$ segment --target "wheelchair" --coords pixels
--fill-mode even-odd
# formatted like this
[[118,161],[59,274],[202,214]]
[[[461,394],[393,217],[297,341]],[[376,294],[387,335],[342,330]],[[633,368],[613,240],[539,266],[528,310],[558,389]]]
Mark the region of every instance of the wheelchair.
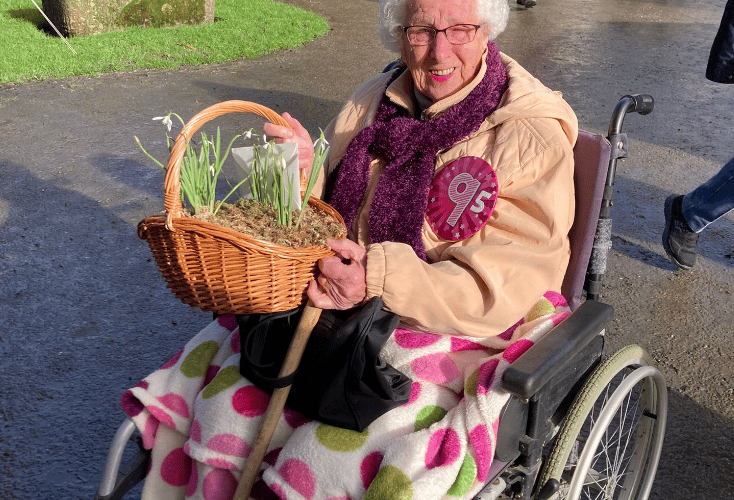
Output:
[[[660,459],[667,417],[667,390],[663,376],[642,347],[631,344],[605,357],[604,352],[605,331],[612,321],[613,307],[598,301],[608,253],[611,247],[612,197],[617,160],[627,157],[627,139],[621,128],[626,115],[631,113],[648,114],[654,109],[652,96],[637,94],[622,97],[615,107],[606,137],[581,130],[574,150],[576,199],[576,219],[570,232],[571,258],[562,291],[573,311],[571,315],[536,343],[510,366],[503,375],[502,388],[513,395],[502,411],[494,459],[485,486],[473,500],[531,500],[572,499],[643,500],[648,498]],[[111,443],[96,500],[119,500],[145,477],[150,452],[144,448],[131,419],[125,419]],[[138,445],[137,455],[121,469],[121,462],[131,441]]]

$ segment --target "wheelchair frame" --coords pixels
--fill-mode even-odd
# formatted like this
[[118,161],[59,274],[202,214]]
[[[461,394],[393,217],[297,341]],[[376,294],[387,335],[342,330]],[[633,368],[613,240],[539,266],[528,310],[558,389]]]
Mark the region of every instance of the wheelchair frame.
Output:
[[[603,360],[604,334],[613,317],[613,307],[597,301],[603,272],[587,272],[584,288],[587,298],[569,317],[540,340],[509,367],[503,377],[502,388],[514,395],[505,407],[501,418],[495,459],[494,474],[475,500],[510,499],[592,498],[642,500],[649,496],[660,456],[667,417],[667,390],[662,374],[654,367],[648,354],[639,346],[630,344]],[[655,103],[650,95],[623,96],[612,114],[607,139],[612,146],[597,227],[611,221],[612,198],[617,159],[626,158],[627,142],[621,126],[627,113],[649,114]],[[606,450],[597,455],[597,445],[605,436],[620,442],[626,438],[625,446],[634,440],[632,449],[616,450],[614,468],[595,471],[593,463],[596,458],[605,458]],[[609,245],[594,245],[592,252],[608,252]],[[627,432],[622,428],[630,417],[635,428]],[[634,406],[633,415],[627,413]],[[579,456],[579,445],[584,447]]]
[[[584,288],[586,299],[570,316],[536,343],[507,369],[503,377],[502,388],[513,395],[502,411],[494,459],[486,486],[473,500],[535,500],[592,498],[591,493],[599,493],[593,498],[643,500],[648,497],[659,461],[667,415],[667,391],[662,374],[653,366],[649,356],[639,346],[629,345],[603,360],[604,334],[613,317],[613,307],[597,301],[603,272],[587,272]],[[146,451],[131,419],[126,419],[119,428],[111,444],[96,500],[119,500],[146,475],[150,451]],[[620,99],[613,113],[607,138],[612,147],[599,216],[598,226],[611,221],[612,196],[617,160],[626,157],[626,135],[621,132],[624,119],[627,113],[649,114],[655,105],[651,96],[631,95]],[[597,456],[597,444],[609,438],[613,441],[633,441],[633,449],[622,449],[622,464],[615,455],[613,467],[600,470],[595,460],[605,457],[605,449]],[[137,443],[139,449],[134,459],[120,472],[122,459],[129,440]],[[592,252],[608,252],[609,245],[593,246]],[[624,430],[630,417],[635,429]]]

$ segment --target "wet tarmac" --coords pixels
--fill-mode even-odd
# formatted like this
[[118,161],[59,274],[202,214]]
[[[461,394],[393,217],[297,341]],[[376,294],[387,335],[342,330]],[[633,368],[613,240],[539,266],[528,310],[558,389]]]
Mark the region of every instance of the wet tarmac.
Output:
[[[155,154],[165,153],[162,128],[150,118],[174,111],[187,118],[212,103],[230,99],[251,100],[298,117],[313,133],[325,125],[356,86],[394,58],[376,39],[377,1],[292,0],[325,16],[333,27],[325,37],[302,47],[251,60],[170,72],[150,71],[0,86],[0,499],[93,499],[108,445],[123,415],[118,403],[121,392],[171,357],[211,316],[182,305],[166,288],[146,246],[136,235],[137,221],[162,209],[162,172],[137,149],[132,136],[149,141]],[[678,272],[666,257],[660,241],[663,201],[670,193],[688,191],[714,174],[733,153],[734,87],[708,82],[703,76],[709,49],[726,2],[690,0],[541,0],[533,9],[512,8],[508,29],[497,40],[499,47],[533,72],[548,86],[563,92],[585,130],[605,134],[612,110],[621,95],[644,92],[655,97],[655,110],[650,116],[629,115],[624,126],[630,138],[629,157],[619,165],[615,193],[613,245],[602,299],[616,307],[615,324],[607,339],[610,350],[634,342],[650,350],[667,379],[670,397],[669,427],[652,499],[734,498],[731,474],[734,470],[734,218],[730,215],[709,228],[700,238],[701,259],[692,272]]]

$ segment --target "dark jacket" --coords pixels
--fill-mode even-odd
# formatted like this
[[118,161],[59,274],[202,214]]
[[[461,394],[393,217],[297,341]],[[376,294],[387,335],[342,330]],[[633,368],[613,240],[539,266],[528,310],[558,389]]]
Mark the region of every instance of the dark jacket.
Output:
[[734,83],[734,0],[728,0],[724,12],[719,28],[711,48],[709,59],[706,71],[706,78],[715,82],[722,83]]

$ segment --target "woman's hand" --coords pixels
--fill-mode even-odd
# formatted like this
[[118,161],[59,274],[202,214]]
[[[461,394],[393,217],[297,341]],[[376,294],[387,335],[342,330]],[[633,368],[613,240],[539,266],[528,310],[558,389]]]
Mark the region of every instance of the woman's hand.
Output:
[[327,243],[337,255],[321,259],[318,263],[320,274],[316,280],[310,283],[307,292],[308,297],[315,306],[322,309],[338,309],[343,310],[352,308],[362,303],[366,297],[366,259],[367,253],[364,248],[350,240],[345,238],[336,240],[328,239]]
[[313,143],[307,130],[294,118],[288,112],[281,114],[284,119],[292,128],[281,126],[268,122],[264,123],[263,130],[266,136],[274,138],[276,143],[297,143],[298,150],[299,166],[300,170],[305,170],[305,176],[308,177],[313,163],[314,153]]

